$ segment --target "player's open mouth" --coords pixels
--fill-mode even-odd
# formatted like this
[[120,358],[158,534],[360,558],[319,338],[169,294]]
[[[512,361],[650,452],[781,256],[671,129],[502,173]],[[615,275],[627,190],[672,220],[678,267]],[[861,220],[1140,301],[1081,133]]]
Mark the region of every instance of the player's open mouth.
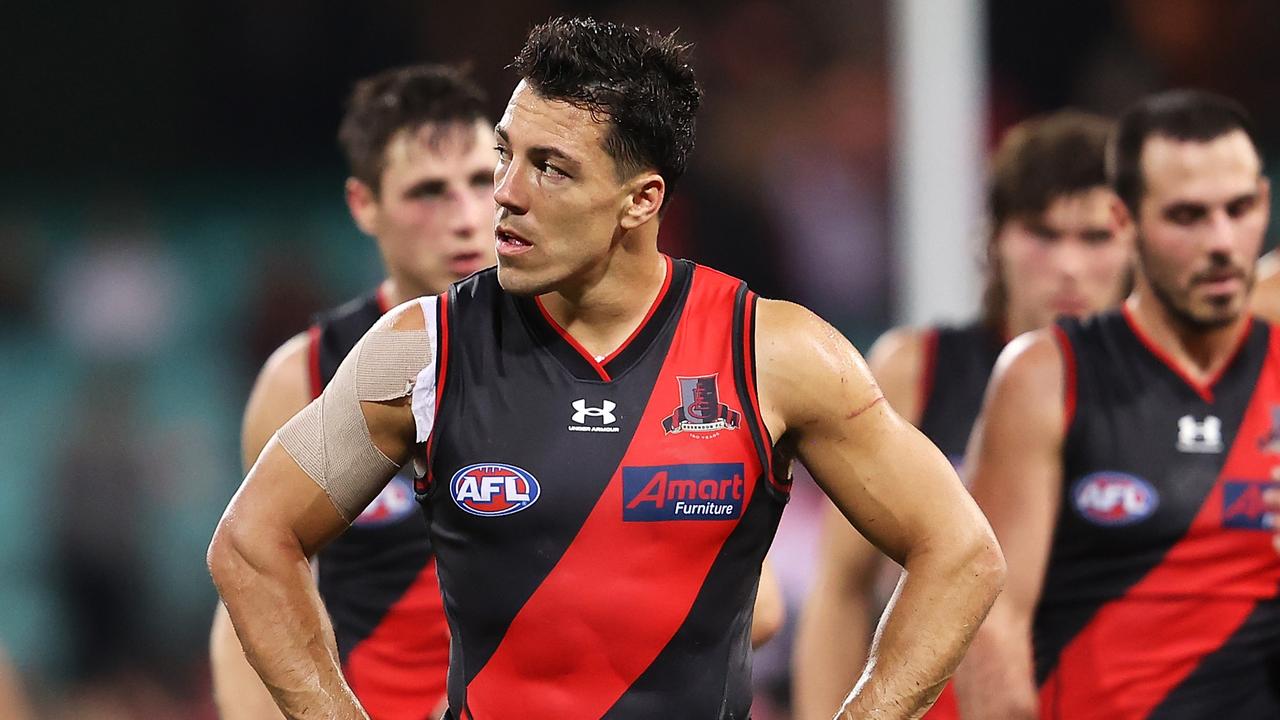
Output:
[[497,243],[497,252],[501,255],[507,256],[519,254],[527,251],[533,246],[530,242],[517,234],[507,229],[502,228],[498,228],[495,232]]

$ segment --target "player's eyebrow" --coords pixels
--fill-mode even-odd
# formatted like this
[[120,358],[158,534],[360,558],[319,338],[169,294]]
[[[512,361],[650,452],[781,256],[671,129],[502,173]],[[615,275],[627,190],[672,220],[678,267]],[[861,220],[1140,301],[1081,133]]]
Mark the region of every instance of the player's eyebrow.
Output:
[[[579,161],[575,157],[558,147],[551,145],[537,145],[529,148],[525,153],[529,156],[541,160],[555,158],[574,165],[578,165]],[[509,143],[510,141],[508,134],[503,127],[500,125],[495,127],[495,132],[499,138],[504,143]]]

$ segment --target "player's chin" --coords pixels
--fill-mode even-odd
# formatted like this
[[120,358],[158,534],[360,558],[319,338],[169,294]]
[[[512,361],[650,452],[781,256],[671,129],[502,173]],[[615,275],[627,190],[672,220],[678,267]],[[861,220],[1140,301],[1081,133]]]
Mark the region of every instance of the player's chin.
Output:
[[531,268],[521,267],[524,263],[513,262],[507,258],[499,257],[497,265],[497,279],[502,288],[507,292],[515,295],[528,296],[540,295],[549,291],[549,284],[542,275]]

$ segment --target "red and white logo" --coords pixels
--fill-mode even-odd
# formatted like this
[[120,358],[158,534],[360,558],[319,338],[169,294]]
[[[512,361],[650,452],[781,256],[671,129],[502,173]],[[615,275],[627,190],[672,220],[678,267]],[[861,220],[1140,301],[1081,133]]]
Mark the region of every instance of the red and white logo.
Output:
[[509,515],[528,508],[537,500],[540,494],[540,488],[535,478],[528,472],[515,466],[501,463],[482,463],[461,468],[451,479],[450,490],[455,503],[464,511],[474,515],[491,517]]
[[418,511],[413,484],[403,471],[393,478],[355,520],[352,524],[358,527],[377,527],[391,524],[405,518]]
[[1095,524],[1105,526],[1122,526],[1134,524],[1150,517],[1159,506],[1159,496],[1154,486],[1142,478],[1121,472],[1104,471],[1089,474],[1076,481],[1072,489],[1072,498],[1076,509],[1083,518]]

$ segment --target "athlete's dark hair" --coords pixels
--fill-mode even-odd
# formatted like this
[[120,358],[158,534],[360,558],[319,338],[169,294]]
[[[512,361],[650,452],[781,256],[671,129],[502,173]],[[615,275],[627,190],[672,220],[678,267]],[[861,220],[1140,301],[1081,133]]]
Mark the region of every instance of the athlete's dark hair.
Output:
[[423,64],[389,69],[356,82],[347,104],[347,108],[338,132],[338,141],[346,157],[351,175],[378,192],[382,173],[386,164],[386,148],[391,139],[402,130],[415,131],[427,124],[442,126],[458,123],[467,124],[486,120],[485,107],[487,100],[483,91],[470,78],[465,67]]
[[604,149],[615,161],[621,178],[645,168],[654,168],[664,179],[670,191],[685,171],[694,144],[695,120],[702,94],[688,61],[689,45],[677,43],[674,36],[661,34],[649,29],[582,18],[558,17],[534,28],[511,66],[542,98],[563,101],[591,112],[593,116],[611,123]]
[[1136,217],[1145,189],[1141,166],[1141,154],[1148,138],[1158,136],[1180,141],[1208,142],[1237,130],[1244,131],[1261,160],[1261,152],[1253,119],[1240,104],[1226,97],[1199,90],[1180,89],[1147,96],[1125,110],[1121,115],[1107,151],[1107,169],[1112,188]]
[[1105,149],[1113,122],[1103,117],[1074,110],[1064,110],[1018,123],[1005,134],[992,159],[987,200],[989,224],[986,251],[988,269],[983,297],[983,316],[987,323],[997,328],[1003,323],[1008,299],[995,241],[1008,221],[1040,216],[1057,199],[1108,185],[1105,167]]

